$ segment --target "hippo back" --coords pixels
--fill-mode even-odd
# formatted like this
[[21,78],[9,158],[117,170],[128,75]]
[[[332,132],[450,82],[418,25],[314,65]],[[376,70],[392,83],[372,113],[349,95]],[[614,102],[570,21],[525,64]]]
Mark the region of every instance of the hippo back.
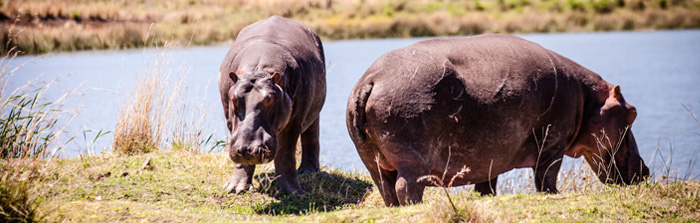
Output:
[[[358,82],[356,89],[364,85],[371,85],[371,95],[367,95],[363,127],[351,128],[351,135],[358,139],[364,137],[399,142],[403,144],[421,144],[420,148],[431,151],[418,151],[431,165],[431,172],[440,173],[444,171],[449,155],[469,165],[473,173],[459,180],[454,185],[488,180],[492,176],[519,167],[526,167],[535,162],[537,152],[530,151],[525,145],[534,142],[534,136],[543,137],[541,131],[549,130],[549,143],[572,144],[579,128],[588,89],[584,82],[598,84],[604,83],[598,75],[567,59],[534,43],[516,37],[504,35],[484,35],[474,37],[438,38],[421,41],[410,46],[389,52],[378,59]],[[449,168],[447,176],[458,172],[462,166],[455,165]],[[563,147],[559,149],[551,153],[563,153]],[[352,128],[360,131],[353,133]]]

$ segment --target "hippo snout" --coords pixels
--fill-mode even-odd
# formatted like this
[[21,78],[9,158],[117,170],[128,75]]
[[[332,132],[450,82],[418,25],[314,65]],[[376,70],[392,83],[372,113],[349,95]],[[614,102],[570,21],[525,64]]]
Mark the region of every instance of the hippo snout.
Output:
[[649,177],[650,173],[649,174],[649,169],[642,159],[641,157],[637,156],[630,159],[628,169],[627,178],[626,178],[624,183],[628,185],[632,185],[637,184],[644,181]]
[[264,145],[257,145],[253,146],[242,146],[238,147],[234,146],[231,150],[230,154],[233,161],[237,163],[246,164],[261,164],[266,163],[274,159],[275,154],[273,149],[268,146]]

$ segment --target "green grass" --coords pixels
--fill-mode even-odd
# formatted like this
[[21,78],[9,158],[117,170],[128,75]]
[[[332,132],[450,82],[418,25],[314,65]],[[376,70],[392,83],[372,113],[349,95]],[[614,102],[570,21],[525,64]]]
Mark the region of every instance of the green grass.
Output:
[[[118,219],[122,216],[126,216],[130,219],[152,219],[163,218],[180,221],[195,220],[203,221],[216,220],[214,216],[223,217],[219,221],[229,219],[231,215],[236,219],[258,219],[312,212],[340,210],[349,208],[363,200],[371,190],[372,184],[363,176],[328,170],[320,173],[303,175],[299,177],[308,192],[306,198],[279,196],[271,165],[261,166],[256,177],[256,187],[258,191],[240,195],[226,194],[221,187],[230,176],[233,166],[228,157],[222,154],[195,154],[184,151],[164,151],[160,150],[147,154],[127,156],[112,154],[90,158],[86,166],[79,159],[54,160],[48,169],[55,170],[47,176],[52,185],[52,190],[46,194],[50,201],[43,207],[47,210],[53,210],[50,219],[84,221],[102,221]],[[150,159],[148,167],[142,169],[145,162]],[[184,217],[178,220],[173,216]]]
[[[492,197],[480,197],[469,189],[457,189],[450,192],[458,210],[456,214],[439,188],[428,188],[424,197],[424,203],[407,207],[386,208],[370,178],[366,175],[325,168],[319,173],[300,175],[300,182],[308,192],[305,198],[278,195],[272,165],[260,166],[256,171],[254,183],[256,190],[239,195],[227,194],[221,187],[230,176],[233,164],[225,154],[196,154],[185,151],[158,150],[147,154],[124,156],[110,153],[92,157],[85,161],[78,159],[55,159],[47,161],[48,165],[41,174],[45,181],[44,190],[37,191],[35,195],[45,199],[38,209],[47,214],[46,221],[94,222],[99,221],[234,222],[425,222],[467,221],[484,222],[496,221],[515,222],[522,221],[569,222],[644,221],[685,222],[700,218],[700,185],[696,180],[674,183],[645,183],[635,186],[590,190],[553,195],[541,194],[515,194]],[[148,159],[150,164],[143,167]]]

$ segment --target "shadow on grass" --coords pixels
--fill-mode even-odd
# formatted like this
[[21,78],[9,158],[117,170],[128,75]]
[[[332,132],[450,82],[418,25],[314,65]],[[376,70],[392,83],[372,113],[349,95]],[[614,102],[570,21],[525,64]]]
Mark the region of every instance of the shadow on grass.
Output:
[[295,195],[283,195],[278,192],[278,183],[273,172],[267,172],[258,174],[253,178],[261,184],[257,188],[259,192],[275,198],[275,201],[268,203],[255,211],[259,214],[272,215],[301,214],[339,210],[346,206],[357,204],[365,199],[367,195],[371,193],[373,184],[369,181],[347,173],[333,171],[329,172],[321,172],[304,174],[298,175],[299,180],[306,193],[304,197],[300,197]]

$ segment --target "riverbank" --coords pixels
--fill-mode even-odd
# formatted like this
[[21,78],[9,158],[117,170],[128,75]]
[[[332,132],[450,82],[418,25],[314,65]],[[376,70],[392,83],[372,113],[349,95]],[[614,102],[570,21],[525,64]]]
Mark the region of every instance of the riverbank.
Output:
[[[277,195],[275,182],[271,181],[273,172],[271,164],[257,168],[254,182],[256,191],[240,195],[226,194],[221,187],[231,173],[233,164],[224,153],[194,153],[186,151],[160,150],[151,153],[129,156],[110,153],[89,157],[42,161],[42,168],[35,172],[21,174],[40,180],[34,195],[43,200],[38,206],[38,213],[48,222],[103,222],[107,221],[188,222],[444,222],[452,221],[499,222],[539,221],[550,222],[594,222],[617,221],[686,222],[700,218],[700,185],[697,181],[644,183],[637,186],[589,189],[565,192],[557,195],[523,193],[481,198],[470,189],[449,191],[455,206],[453,210],[442,188],[428,188],[422,204],[406,207],[385,208],[375,185],[367,175],[324,168],[321,173],[300,175],[300,182],[308,192],[305,198]],[[0,166],[6,167],[12,160],[0,160]]]
[[263,1],[241,0],[233,1],[213,0],[207,1],[181,0],[164,2],[154,1],[135,2],[124,0],[101,2],[71,0],[29,1],[3,1],[0,5],[0,26],[2,30],[0,37],[0,50],[4,53],[13,47],[28,54],[52,52],[97,49],[117,49],[169,45],[203,45],[231,41],[243,27],[272,15],[280,15],[300,21],[310,26],[325,39],[339,39],[469,35],[484,33],[577,32],[632,30],[684,29],[700,28],[700,1],[694,0],[489,0],[447,1],[429,0],[421,1],[343,0]]

